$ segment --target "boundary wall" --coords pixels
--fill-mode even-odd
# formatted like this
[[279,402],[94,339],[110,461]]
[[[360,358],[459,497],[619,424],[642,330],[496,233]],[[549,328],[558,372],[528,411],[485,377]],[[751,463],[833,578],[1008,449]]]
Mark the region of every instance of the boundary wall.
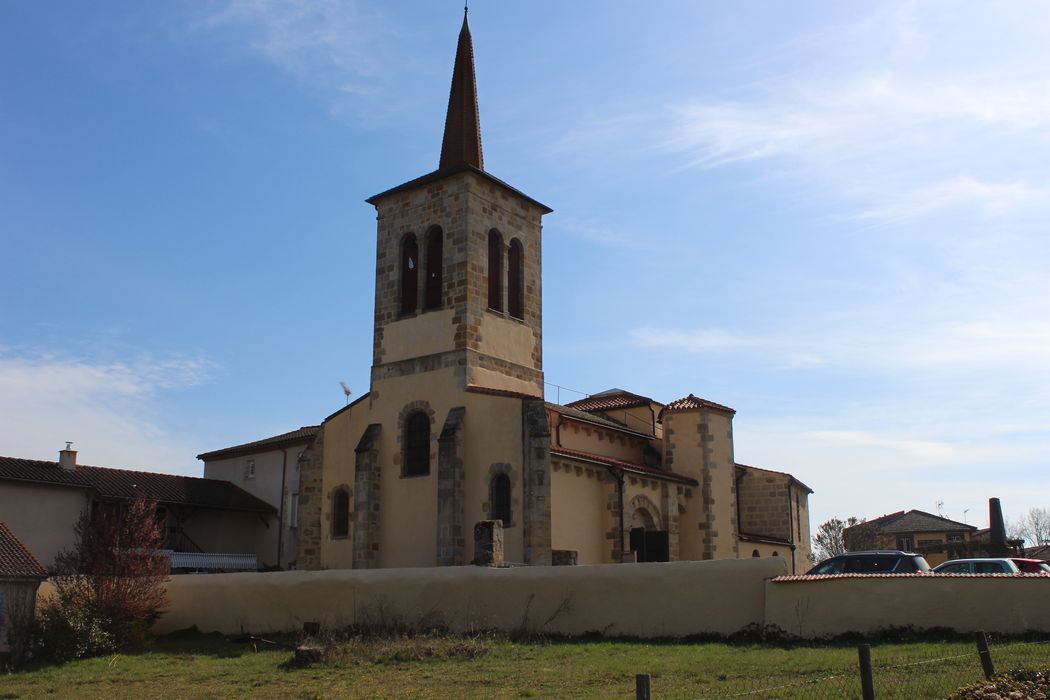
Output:
[[324,627],[363,625],[443,626],[457,632],[488,630],[573,635],[596,632],[607,636],[674,637],[699,634],[730,634],[764,621],[765,580],[787,573],[783,558],[559,567],[490,568],[470,566],[454,567],[189,575],[173,577],[166,586],[170,605],[152,630],[160,634],[195,626],[202,632],[216,631],[227,634],[300,631],[304,622],[319,622]]
[[867,634],[886,628],[911,627],[918,629],[946,628],[961,632],[987,631],[991,633],[1018,634],[1029,631],[1050,632],[1050,576],[1036,574],[1022,575],[996,574],[972,575],[870,574],[834,576],[791,576],[766,582],[765,624],[777,626],[792,635],[807,638],[830,637],[849,632]]
[[488,568],[475,566],[395,569],[305,571],[175,576],[167,584],[170,605],[152,631],[162,634],[194,626],[202,631],[228,634],[299,631],[307,621],[331,628],[360,625],[412,628],[439,626],[458,632],[491,630],[562,635],[598,634],[650,638],[732,634],[747,628],[774,626],[791,635],[812,639],[851,633],[865,634],[892,627],[949,628],[961,632],[980,630],[999,633],[1050,632],[1050,576],[1030,575],[933,576],[929,575],[854,575],[830,577],[787,576],[783,558],[561,567]]

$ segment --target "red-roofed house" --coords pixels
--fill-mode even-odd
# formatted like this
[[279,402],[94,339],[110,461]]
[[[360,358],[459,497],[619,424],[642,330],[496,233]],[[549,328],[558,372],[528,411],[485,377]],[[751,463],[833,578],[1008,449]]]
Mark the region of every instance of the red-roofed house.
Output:
[[[228,481],[77,464],[77,452],[66,446],[57,462],[0,456],[0,515],[45,566],[51,566],[57,553],[74,545],[74,525],[86,509],[111,504],[117,506],[140,495],[156,501],[167,528],[168,548],[176,553],[245,554],[257,555],[260,566],[276,562],[266,559],[265,545],[276,509]],[[181,568],[176,555],[172,563],[173,571]],[[214,566],[224,568],[223,560],[217,559]]]
[[41,581],[46,578],[47,573],[43,566],[25,546],[5,523],[0,520],[0,658],[11,652],[11,634],[19,624],[25,624],[31,620],[35,610],[37,590]]
[[297,531],[298,531],[299,459],[318,433],[320,426],[304,426],[299,429],[264,439],[200,454],[197,458],[204,461],[204,478],[228,481],[274,507],[277,513],[275,526],[267,531],[267,541],[263,547],[266,561],[272,561],[283,569],[296,569]]

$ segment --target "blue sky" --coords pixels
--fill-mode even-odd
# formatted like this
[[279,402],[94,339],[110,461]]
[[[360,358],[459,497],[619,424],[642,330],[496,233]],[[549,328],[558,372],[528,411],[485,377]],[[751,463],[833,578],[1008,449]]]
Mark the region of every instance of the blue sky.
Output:
[[[812,521],[917,508],[984,526],[989,495],[1002,498],[1008,518],[1050,503],[1050,48],[1050,6],[1035,2],[719,3],[553,2],[507,3],[479,0],[471,9],[486,168],[552,208],[544,229],[545,370],[548,382],[586,393],[619,386],[667,402],[690,392],[734,407],[737,461],[791,472],[813,488]],[[338,382],[367,391],[373,302],[375,214],[364,198],[436,168],[461,9],[455,2],[312,2],[0,3],[0,298],[0,453],[52,460],[65,440],[74,440],[84,463],[199,474],[198,453],[316,423],[345,402]]]

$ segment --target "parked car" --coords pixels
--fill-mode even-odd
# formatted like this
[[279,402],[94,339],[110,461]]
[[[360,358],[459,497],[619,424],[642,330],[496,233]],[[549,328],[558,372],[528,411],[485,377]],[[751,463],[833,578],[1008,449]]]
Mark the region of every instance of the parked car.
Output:
[[1037,559],[1021,558],[1010,558],[1022,573],[1045,573],[1050,574],[1050,565],[1045,561]]
[[851,551],[825,560],[808,571],[806,575],[828,575],[858,573],[919,573],[929,571],[930,566],[922,555],[898,550]]
[[1019,573],[1018,566],[1009,558],[974,558],[972,559],[960,559],[947,561],[933,568],[932,573],[949,574],[1014,574]]

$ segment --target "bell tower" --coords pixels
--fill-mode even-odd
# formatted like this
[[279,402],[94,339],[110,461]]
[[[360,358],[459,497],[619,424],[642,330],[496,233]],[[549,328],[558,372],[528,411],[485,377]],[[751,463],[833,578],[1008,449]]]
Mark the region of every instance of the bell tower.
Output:
[[459,388],[478,387],[543,397],[542,334],[541,217],[552,210],[484,171],[472,42],[466,12],[458,41],[439,165],[437,170],[367,199],[376,208],[378,221],[372,387],[375,391],[384,380],[452,369]]

